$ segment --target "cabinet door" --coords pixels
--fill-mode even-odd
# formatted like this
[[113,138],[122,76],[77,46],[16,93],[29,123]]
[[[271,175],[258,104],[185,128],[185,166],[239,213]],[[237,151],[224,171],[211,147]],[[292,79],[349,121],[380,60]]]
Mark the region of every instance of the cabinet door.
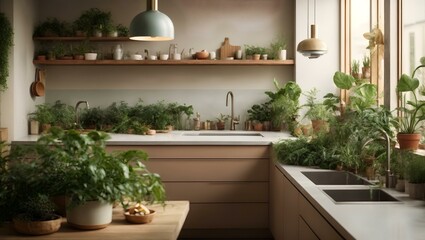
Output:
[[326,220],[311,204],[306,198],[301,195],[299,199],[300,203],[299,204],[300,217],[305,220],[306,223],[317,236],[321,239],[332,240],[336,240],[343,239],[339,234]]
[[320,240],[314,233],[301,216],[300,218],[299,216],[299,239],[304,240]]
[[285,192],[284,189],[284,184],[285,178],[281,172],[273,165],[271,170],[270,187],[270,229],[273,235],[275,240],[280,240],[284,239],[283,235],[284,215],[283,204]]
[[284,177],[284,181],[283,184],[284,188],[283,211],[284,220],[283,233],[284,239],[303,239],[298,236],[299,204],[299,197],[300,195],[298,191],[287,178]]

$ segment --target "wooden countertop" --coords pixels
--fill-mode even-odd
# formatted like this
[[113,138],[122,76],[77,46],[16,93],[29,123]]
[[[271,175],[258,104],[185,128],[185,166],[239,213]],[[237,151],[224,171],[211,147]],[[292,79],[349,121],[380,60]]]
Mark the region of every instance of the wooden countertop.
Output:
[[170,201],[166,203],[165,208],[160,205],[153,205],[148,207],[155,210],[158,212],[150,224],[131,224],[126,222],[121,208],[114,209],[112,223],[107,227],[101,230],[83,231],[74,229],[67,224],[65,219],[63,220],[62,225],[59,231],[53,234],[33,237],[33,236],[18,235],[9,224],[0,227],[0,239],[5,240],[14,239],[55,239],[60,240],[91,239],[114,240],[118,239],[123,240],[133,240],[137,239],[152,240],[173,240],[177,239],[181,230],[189,210],[189,201]]

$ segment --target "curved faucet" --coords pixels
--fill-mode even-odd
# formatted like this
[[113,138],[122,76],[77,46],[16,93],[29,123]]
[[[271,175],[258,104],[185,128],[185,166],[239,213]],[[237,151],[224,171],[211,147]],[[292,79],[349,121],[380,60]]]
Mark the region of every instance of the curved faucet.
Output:
[[[386,142],[386,151],[387,163],[387,167],[385,177],[385,182],[386,188],[390,188],[394,187],[395,183],[394,179],[394,175],[392,175],[391,170],[391,141],[389,136],[385,130],[381,128],[378,128],[378,129],[383,135]],[[363,146],[366,146],[367,144],[376,139],[370,139],[363,144]]]
[[84,103],[85,104],[87,109],[89,109],[89,105],[88,101],[79,101],[76,103],[75,110],[75,126],[78,127],[80,126],[79,118],[79,114],[78,109],[79,105]]
[[228,106],[228,99],[230,94],[231,102],[231,119],[230,130],[236,130],[236,125],[239,124],[239,117],[237,118],[234,117],[234,96],[232,92],[233,91],[229,91],[226,96],[226,106]]

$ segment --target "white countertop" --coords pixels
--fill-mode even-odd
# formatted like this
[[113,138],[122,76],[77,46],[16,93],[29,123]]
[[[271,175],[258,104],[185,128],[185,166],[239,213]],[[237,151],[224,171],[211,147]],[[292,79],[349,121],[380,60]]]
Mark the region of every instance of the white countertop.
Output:
[[[107,141],[107,145],[269,145],[282,139],[287,139],[292,137],[288,132],[267,132],[245,131],[172,131],[168,133],[158,133],[154,135],[117,134],[113,133],[109,134],[111,138]],[[34,143],[39,137],[39,135],[29,135],[25,137],[11,142],[15,144],[23,144]],[[199,136],[196,134],[205,134],[203,133],[214,134],[219,134],[216,136]],[[223,134],[236,134],[234,133],[243,135],[244,136],[223,136]],[[244,135],[243,134],[252,134],[254,133],[258,133],[262,136],[252,136]]]
[[400,202],[387,202],[336,203],[321,189],[344,189],[349,187],[341,186],[334,186],[316,185],[300,172],[303,171],[330,171],[328,170],[315,169],[296,166],[290,166],[277,163],[276,165],[280,168],[285,175],[296,187],[331,224],[347,239],[383,239],[388,240],[392,239],[403,240],[425,240],[425,201],[411,200],[407,194],[398,192],[392,189],[384,189],[386,192],[400,200]]

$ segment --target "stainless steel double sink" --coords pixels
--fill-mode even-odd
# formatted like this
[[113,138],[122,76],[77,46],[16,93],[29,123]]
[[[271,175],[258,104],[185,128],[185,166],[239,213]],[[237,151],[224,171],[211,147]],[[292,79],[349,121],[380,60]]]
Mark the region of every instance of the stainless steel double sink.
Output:
[[334,202],[339,203],[378,202],[399,202],[399,200],[389,194],[384,190],[375,186],[369,181],[361,177],[351,173],[342,171],[302,171],[301,173],[307,177],[311,181],[315,184],[321,187],[323,192],[329,196]]

